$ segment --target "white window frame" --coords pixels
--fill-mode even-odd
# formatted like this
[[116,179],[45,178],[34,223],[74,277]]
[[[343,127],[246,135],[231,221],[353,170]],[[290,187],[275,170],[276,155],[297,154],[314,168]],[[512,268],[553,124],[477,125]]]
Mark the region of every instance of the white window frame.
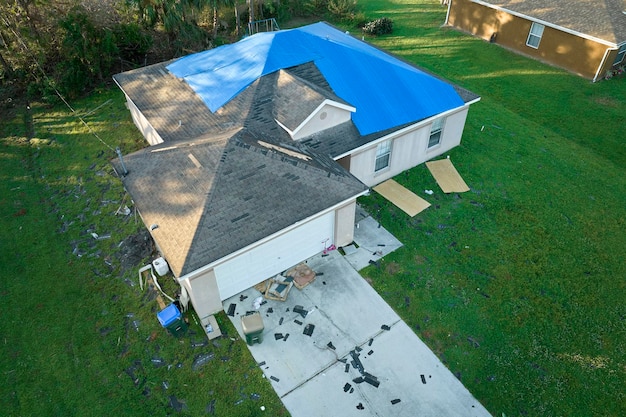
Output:
[[527,38],[526,45],[532,48],[538,49],[542,38],[545,27],[544,25],[533,21]]
[[387,140],[378,144],[376,150],[376,155],[375,159],[374,172],[379,172],[389,167],[391,159],[391,140]]
[[435,119],[431,125],[431,128],[428,143],[428,149],[431,149],[440,145],[443,134],[443,130],[445,122],[445,118],[439,118]]

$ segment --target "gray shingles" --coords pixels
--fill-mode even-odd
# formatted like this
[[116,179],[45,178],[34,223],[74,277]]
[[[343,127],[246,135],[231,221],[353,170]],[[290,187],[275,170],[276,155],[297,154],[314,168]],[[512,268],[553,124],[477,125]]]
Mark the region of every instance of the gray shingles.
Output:
[[[367,188],[331,158],[374,140],[389,131],[362,137],[350,121],[300,142],[293,141],[274,119],[281,116],[291,126],[296,126],[325,99],[342,102],[331,90],[316,66],[310,63],[265,76],[257,80],[215,113],[211,112],[187,84],[168,73],[166,68],[167,62],[114,76],[116,81],[166,142],[125,156],[125,162],[130,172],[123,180],[147,225],[159,224],[152,234],[176,276],[184,275],[363,192]],[[292,95],[306,94],[308,98],[299,103],[287,99]],[[290,106],[298,109],[293,116],[286,114]],[[285,91],[277,91],[280,76]]]

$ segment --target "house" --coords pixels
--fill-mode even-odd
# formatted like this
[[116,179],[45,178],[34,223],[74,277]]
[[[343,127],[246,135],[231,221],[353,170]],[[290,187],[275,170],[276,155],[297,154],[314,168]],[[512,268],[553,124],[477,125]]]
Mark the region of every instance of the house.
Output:
[[601,1],[581,0],[571,0],[566,2],[555,0],[449,0],[445,24],[498,44],[515,51],[549,64],[566,69],[594,81],[603,78],[607,73],[626,63],[626,0],[605,0]]
[[[151,146],[123,157],[127,173],[122,179],[156,245],[178,280],[188,293],[200,319],[222,310],[222,301],[325,250],[332,245],[343,246],[353,241],[356,199],[368,192],[367,188],[459,145],[469,106],[480,99],[476,95],[444,81],[322,22],[301,28],[256,34],[233,44],[116,75],[114,79],[124,93],[134,122]],[[113,161],[119,173],[122,169],[120,162]]]

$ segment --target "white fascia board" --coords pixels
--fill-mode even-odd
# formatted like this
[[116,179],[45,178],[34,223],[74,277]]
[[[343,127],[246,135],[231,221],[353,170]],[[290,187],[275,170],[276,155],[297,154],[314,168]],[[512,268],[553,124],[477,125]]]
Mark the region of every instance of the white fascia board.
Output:
[[599,65],[593,79],[592,78],[592,82],[596,82],[600,76],[600,71],[601,69],[604,65],[606,61],[608,55],[610,51],[617,50],[619,49],[617,48],[607,48]]
[[346,152],[334,158],[335,161],[347,156],[357,153],[362,150],[370,148],[380,143],[405,134],[411,131],[416,130],[430,123],[434,120],[442,117],[446,117],[451,114],[456,113],[462,109],[467,108],[471,105],[480,101],[480,97],[466,103],[462,106],[443,112],[422,120],[418,122],[384,136],[354,149],[348,152]]
[[178,278],[178,282],[186,280],[190,280],[219,265],[237,256],[274,239],[279,236],[289,232],[303,224],[315,219],[350,203],[360,197],[369,193],[369,189],[367,189],[345,200],[330,207],[291,225],[277,232],[236,251],[198,269]]
[[535,22],[554,29],[580,37],[600,43],[612,47],[616,47],[615,43],[602,39],[574,30],[549,22],[536,18],[511,10],[480,0],[470,0],[473,2],[481,5],[487,7],[507,13],[530,21]]
[[292,137],[298,133],[308,122],[316,116],[325,105],[328,105],[334,107],[351,112],[356,112],[356,108],[352,106],[346,105],[329,99],[325,99],[297,128],[291,133],[290,133]]

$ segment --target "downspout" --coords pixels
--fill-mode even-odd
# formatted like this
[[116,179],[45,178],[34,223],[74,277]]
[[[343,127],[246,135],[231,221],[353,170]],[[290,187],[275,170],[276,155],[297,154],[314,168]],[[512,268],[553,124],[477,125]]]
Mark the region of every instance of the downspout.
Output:
[[613,51],[618,49],[616,48],[607,48],[605,51],[604,55],[599,66],[593,79],[592,82],[596,82],[598,78],[600,72],[604,66],[608,55],[610,51]]
[[447,26],[449,25],[448,20],[449,22],[449,17],[451,5],[454,0],[449,0],[448,2],[448,6],[445,20],[444,25]]

